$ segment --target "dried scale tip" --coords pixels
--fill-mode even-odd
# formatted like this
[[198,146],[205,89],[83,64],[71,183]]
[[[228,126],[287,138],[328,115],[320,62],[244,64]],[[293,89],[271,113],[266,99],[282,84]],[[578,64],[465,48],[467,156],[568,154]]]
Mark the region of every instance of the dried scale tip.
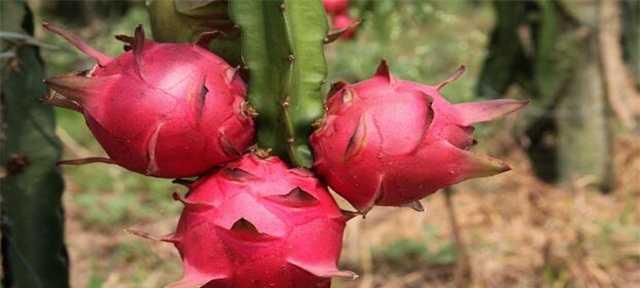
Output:
[[355,20],[344,14],[332,16],[331,24],[333,31],[329,33],[325,39],[324,43],[330,43],[340,38],[346,40],[354,38],[356,34],[357,30],[359,26],[363,21],[359,19]]
[[221,58],[199,46],[188,43],[156,43],[145,38],[144,28],[138,25],[133,36],[117,35],[116,39],[125,43],[125,52],[117,57],[111,58],[92,48],[72,33],[50,23],[44,23],[44,28],[65,38],[83,52],[97,61],[98,65],[89,71],[51,77],[44,81],[50,90],[44,101],[51,104],[83,113],[88,126],[109,157],[99,161],[94,158],[80,160],[62,161],[61,164],[84,164],[97,162],[114,163],[133,171],[146,175],[169,178],[194,177],[205,173],[214,167],[239,158],[253,142],[254,133],[253,118],[246,116],[246,87],[242,79],[237,76],[237,69],[230,66]]
[[114,160],[108,158],[102,157],[89,157],[87,158],[76,159],[70,160],[61,160],[57,162],[57,165],[80,165],[96,163],[115,164],[116,164]]
[[213,40],[217,38],[222,37],[226,34],[220,31],[206,31],[208,32],[203,32],[198,35],[198,37],[194,43],[194,44],[206,49]]
[[241,108],[242,115],[246,117],[256,118],[259,114],[255,108],[247,102],[244,102]]
[[268,159],[268,158],[272,157],[272,152],[271,148],[263,149],[258,148],[251,153],[255,154],[258,157],[262,159]]
[[358,83],[334,85],[328,97],[325,119],[310,138],[315,157],[314,170],[334,190],[346,199],[361,213],[365,214],[375,205],[408,207],[418,211],[424,210],[418,201],[441,188],[472,178],[495,175],[510,170],[509,166],[500,160],[470,152],[470,147],[475,144],[472,124],[493,120],[526,106],[528,101],[506,99],[457,104],[450,103],[439,93],[445,86],[459,78],[465,70],[463,65],[445,80],[434,86],[424,85],[395,78],[390,72],[386,61],[382,61],[372,78]]
[[291,287],[329,287],[331,277],[357,278],[353,272],[339,270],[336,266],[341,249],[343,230],[347,219],[339,209],[329,194],[312,174],[299,169],[289,169],[285,163],[276,157],[261,158],[253,154],[246,154],[242,159],[229,164],[217,172],[199,179],[185,199],[176,194],[176,199],[186,204],[175,234],[171,237],[183,260],[184,278],[168,287]]
[[154,241],[158,241],[170,243],[174,243],[178,241],[178,239],[176,239],[174,234],[170,234],[163,236],[156,236],[150,233],[134,228],[128,228],[124,231],[135,236]]
[[418,212],[424,212],[425,210],[420,201],[417,200],[412,202],[400,205],[403,207],[406,207]]
[[58,94],[55,90],[49,89],[41,100],[45,103],[58,107],[71,110],[78,112],[82,112],[82,108],[81,104],[65,97],[59,93]]
[[435,85],[436,89],[436,90],[440,91],[450,83],[455,81],[459,79],[463,75],[466,70],[466,68],[464,65],[460,65],[453,74],[452,74],[446,79],[439,83]]
[[341,212],[343,215],[345,219],[345,221],[348,221],[352,219],[357,216],[363,216],[364,218],[364,215],[359,212],[355,211],[343,210],[341,210]]

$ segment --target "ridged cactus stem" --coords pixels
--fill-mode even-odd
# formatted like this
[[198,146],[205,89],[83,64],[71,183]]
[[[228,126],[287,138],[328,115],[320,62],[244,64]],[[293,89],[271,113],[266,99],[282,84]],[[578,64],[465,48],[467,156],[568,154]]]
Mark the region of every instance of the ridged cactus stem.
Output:
[[[61,146],[55,134],[55,119],[52,107],[44,104],[40,99],[46,92],[46,88],[42,82],[44,75],[44,66],[40,57],[38,48],[26,41],[0,37],[0,53],[10,56],[0,59],[0,174],[2,257],[3,278],[1,286],[8,288],[13,287],[69,287],[68,259],[64,241],[64,216],[61,197],[64,187],[63,179],[59,170],[55,164],[61,153]],[[15,0],[0,1],[0,30],[21,35],[21,39],[32,39],[34,25],[31,12],[23,1]]]
[[322,86],[326,81],[327,67],[324,55],[324,41],[329,30],[322,2],[318,0],[284,0],[283,11],[288,40],[292,52],[289,58],[291,64],[288,85],[288,96],[282,106],[286,112],[284,121],[291,127],[288,142],[292,162],[299,166],[310,167],[313,159],[308,144],[308,137],[312,131],[311,123],[321,116],[323,99]]
[[229,1],[230,15],[241,31],[242,51],[245,66],[249,71],[249,100],[258,113],[257,126],[258,124],[257,141],[260,148],[271,149],[273,153],[289,161],[295,166],[309,167],[312,163],[312,157],[307,140],[312,130],[310,124],[322,114],[322,86],[325,81],[327,71],[323,48],[324,40],[327,35],[328,27],[321,0],[286,0],[282,1]]
[[271,149],[273,154],[280,156],[284,158],[288,155],[285,132],[281,123],[281,98],[284,92],[284,84],[288,78],[289,65],[288,58],[290,53],[286,36],[281,11],[281,1],[230,1],[229,10],[232,20],[240,27],[241,37],[242,57],[244,61],[244,66],[249,72],[249,88],[248,95],[249,101],[258,113],[256,121],[257,127],[257,144],[264,149]]

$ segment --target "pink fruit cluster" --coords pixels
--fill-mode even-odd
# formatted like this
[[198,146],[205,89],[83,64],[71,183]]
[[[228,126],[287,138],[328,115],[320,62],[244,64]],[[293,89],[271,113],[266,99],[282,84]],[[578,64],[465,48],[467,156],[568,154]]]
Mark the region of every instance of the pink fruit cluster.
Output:
[[120,36],[128,51],[113,59],[92,48],[72,34],[52,24],[44,24],[45,28],[64,37],[83,52],[96,60],[98,65],[87,71],[48,78],[44,81],[52,90],[47,100],[51,103],[81,112],[93,134],[110,157],[106,162],[113,162],[130,170],[147,175],[170,178],[187,177],[202,174],[213,167],[236,159],[242,155],[253,140],[254,132],[252,117],[246,113],[245,85],[242,79],[237,76],[236,69],[229,66],[224,60],[195,44],[156,43],[145,38],[142,27],[136,28],[135,37]]
[[390,206],[408,206],[420,209],[419,200],[437,190],[470,178],[493,175],[510,169],[506,164],[496,159],[475,154],[467,150],[475,143],[472,124],[491,120],[523,107],[528,102],[515,100],[500,100],[455,104],[448,103],[439,92],[444,86],[461,75],[464,70],[460,69],[449,79],[435,86],[424,85],[395,78],[390,72],[384,60],[372,78],[355,84],[339,83],[333,87],[327,102],[327,112],[320,128],[309,137],[315,153],[314,169],[330,187],[346,199],[361,212],[365,213],[375,205]]
[[330,15],[331,19],[331,25],[332,29],[339,30],[344,30],[340,37],[344,39],[350,39],[354,37],[356,31],[355,27],[357,22],[349,16],[348,11],[349,0],[323,0],[323,4],[326,12]]
[[[345,223],[350,217],[339,208],[325,187],[327,185],[348,200],[360,213],[365,214],[375,205],[421,207],[418,201],[437,190],[470,178],[493,175],[510,169],[504,162],[468,151],[474,143],[473,124],[494,119],[523,107],[527,101],[503,100],[450,104],[440,93],[443,87],[461,75],[463,67],[448,79],[434,86],[424,85],[395,78],[383,60],[373,78],[353,84],[338,83],[331,90],[320,126],[309,138],[315,157],[313,170],[322,181],[307,170],[289,167],[277,157],[260,152],[246,152],[254,140],[253,112],[246,106],[246,86],[234,69],[216,55],[200,47],[207,42],[208,33],[196,44],[156,43],[145,38],[142,28],[138,27],[134,37],[118,36],[125,44],[125,52],[114,59],[92,48],[72,34],[54,25],[44,24],[45,28],[62,36],[97,61],[97,65],[88,71],[53,77],[45,80],[51,89],[46,101],[82,113],[91,131],[110,157],[106,159],[88,159],[71,163],[98,161],[114,163],[139,173],[166,178],[201,177],[190,185],[186,197],[174,196],[185,205],[175,233],[162,239],[175,245],[183,259],[184,277],[170,287],[242,288],[261,287],[288,288],[331,287],[331,277],[355,277],[354,273],[337,269]],[[324,1],[325,7],[336,21],[346,16],[347,0]]]
[[259,157],[252,153],[245,153],[254,138],[253,113],[246,104],[245,83],[225,61],[199,46],[207,44],[207,34],[197,44],[156,43],[145,38],[141,26],[136,29],[135,37],[118,36],[125,44],[126,52],[113,59],[91,47],[71,33],[51,24],[44,24],[45,28],[60,35],[98,62],[90,71],[52,77],[44,81],[50,89],[46,102],[83,113],[88,126],[110,158],[91,158],[68,162],[79,164],[98,161],[114,163],[133,171],[153,176],[172,178],[204,176],[190,186],[190,191],[185,199],[180,199],[185,205],[176,233],[162,240],[174,243],[183,258],[185,277],[170,287],[302,287],[330,287],[332,277],[356,277],[352,272],[338,270],[337,264],[341,250],[344,226],[349,217],[344,215],[325,188],[308,170],[290,169],[277,157]]
[[204,287],[211,288],[234,287],[240,288],[263,287],[330,287],[330,277],[355,277],[354,273],[338,270],[336,263],[341,251],[343,229],[347,220],[323,185],[309,171],[298,169],[289,169],[285,163],[276,157],[261,158],[248,153],[241,159],[227,165],[219,171],[192,184],[188,196],[181,200],[186,206],[180,219],[176,233],[164,240],[173,242],[182,256],[185,276],[171,287]]

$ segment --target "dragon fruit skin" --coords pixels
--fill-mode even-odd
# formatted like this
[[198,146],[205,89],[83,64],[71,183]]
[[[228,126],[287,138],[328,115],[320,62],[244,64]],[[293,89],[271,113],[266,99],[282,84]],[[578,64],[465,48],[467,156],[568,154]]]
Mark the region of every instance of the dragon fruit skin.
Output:
[[341,250],[343,231],[347,220],[323,185],[309,171],[298,169],[288,169],[285,163],[276,157],[262,158],[250,153],[238,161],[230,163],[220,170],[191,184],[188,196],[181,200],[185,205],[176,233],[164,240],[174,243],[182,256],[184,268],[184,278],[169,287],[205,287],[209,288],[230,287],[238,288],[261,287],[330,287],[330,277],[355,277],[353,273],[338,270],[336,266]]
[[44,81],[51,89],[48,101],[52,104],[76,110],[84,114],[88,126],[113,162],[130,170],[152,176],[174,178],[200,175],[215,166],[239,158],[252,142],[254,133],[253,119],[245,114],[245,85],[242,79],[236,76],[236,69],[231,67],[222,59],[195,44],[156,43],[145,39],[142,27],[136,29],[135,37],[119,36],[126,44],[126,52],[115,58],[111,58],[92,48],[73,35],[52,24],[44,24],[45,28],[64,37],[86,54],[95,59],[98,64],[88,72],[56,76]]
[[347,9],[349,4],[349,0],[323,0],[323,5],[327,13],[333,15],[343,14],[345,13]]
[[315,154],[314,169],[327,184],[364,214],[375,205],[388,206],[406,206],[421,209],[418,200],[440,189],[467,179],[493,175],[509,170],[509,166],[499,160],[467,151],[475,142],[472,136],[473,129],[472,124],[492,120],[523,107],[527,101],[505,99],[457,104],[451,104],[442,97],[440,90],[448,83],[458,78],[464,70],[464,66],[448,79],[435,86],[424,85],[394,78],[389,72],[387,64],[383,60],[373,78],[354,84],[338,83],[333,87],[326,105],[327,112],[319,128],[309,138]]

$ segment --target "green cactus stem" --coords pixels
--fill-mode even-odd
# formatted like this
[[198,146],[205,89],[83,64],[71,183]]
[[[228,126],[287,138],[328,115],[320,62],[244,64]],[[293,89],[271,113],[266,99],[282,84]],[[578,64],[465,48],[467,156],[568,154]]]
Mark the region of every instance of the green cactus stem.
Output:
[[329,30],[322,2],[317,0],[285,0],[283,9],[289,44],[292,52],[288,89],[289,94],[284,106],[286,121],[290,123],[293,128],[289,133],[293,140],[290,145],[293,150],[292,161],[300,166],[309,167],[312,163],[312,157],[308,142],[308,137],[312,131],[311,124],[322,115],[323,96],[322,91],[322,86],[326,82],[327,68],[324,52],[324,42]]
[[286,137],[285,132],[282,128],[281,119],[282,110],[280,105],[284,89],[285,79],[288,79],[289,65],[288,57],[290,53],[281,11],[281,1],[231,1],[229,5],[231,17],[241,30],[242,53],[245,63],[243,67],[249,69],[249,86],[248,97],[251,104],[258,112],[257,123],[257,142],[260,147],[266,149],[271,149],[274,154],[284,157],[288,155],[286,142],[282,142]]
[[[1,94],[0,111],[0,163],[2,172],[0,176],[2,233],[3,279],[2,287],[69,287],[68,259],[64,241],[64,218],[61,198],[64,186],[61,174],[55,164],[61,153],[60,144],[55,134],[55,121],[53,108],[41,102],[39,98],[45,94],[46,88],[42,82],[44,75],[44,67],[37,47],[33,46],[32,42],[0,37],[0,52],[3,56],[0,60],[0,90]],[[32,39],[34,25],[31,12],[23,1],[15,0],[0,1],[0,20],[2,32],[20,33],[27,39]]]
[[328,31],[328,27],[321,0],[286,0],[284,1],[230,1],[230,14],[233,20],[241,28],[242,52],[246,67],[249,71],[249,100],[258,113],[257,122],[258,126],[257,141],[260,148],[271,149],[273,153],[287,159],[295,166],[311,167],[312,157],[307,140],[311,130],[311,124],[322,114],[322,86],[325,82],[327,70],[323,47]]

